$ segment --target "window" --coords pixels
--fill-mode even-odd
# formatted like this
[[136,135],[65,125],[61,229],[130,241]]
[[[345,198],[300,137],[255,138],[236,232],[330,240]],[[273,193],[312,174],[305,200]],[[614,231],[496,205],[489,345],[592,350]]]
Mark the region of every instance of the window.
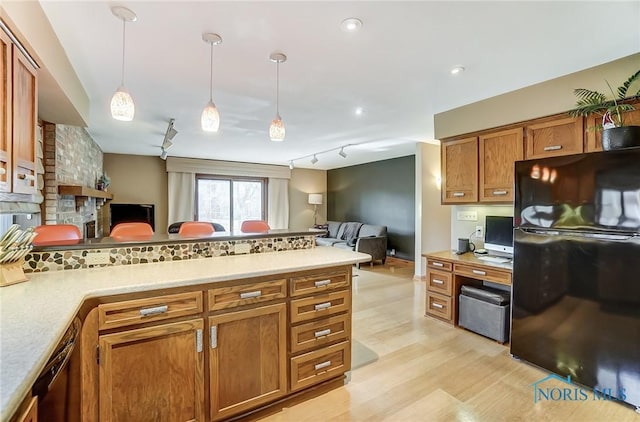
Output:
[[204,175],[196,175],[196,220],[201,221],[207,221],[221,224],[228,231],[240,232],[241,222],[247,220],[266,220],[266,197],[267,179],[261,179]]

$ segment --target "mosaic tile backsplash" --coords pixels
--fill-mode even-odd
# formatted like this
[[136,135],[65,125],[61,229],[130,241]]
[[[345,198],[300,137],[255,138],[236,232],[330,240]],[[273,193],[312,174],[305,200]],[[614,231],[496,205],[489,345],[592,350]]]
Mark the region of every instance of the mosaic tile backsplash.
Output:
[[[25,263],[23,267],[25,273],[94,268],[98,267],[118,265],[130,265],[159,262],[205,258],[241,254],[238,252],[253,254],[288,250],[309,249],[315,247],[315,236],[293,236],[285,237],[233,240],[228,240],[182,243],[156,244],[102,248],[33,252],[25,256]],[[87,255],[97,253],[109,253],[109,264],[87,264]]]

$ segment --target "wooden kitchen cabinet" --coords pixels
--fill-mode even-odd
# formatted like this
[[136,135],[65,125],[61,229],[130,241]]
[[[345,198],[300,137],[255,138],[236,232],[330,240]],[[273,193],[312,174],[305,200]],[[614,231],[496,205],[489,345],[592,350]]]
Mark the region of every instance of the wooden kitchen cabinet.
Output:
[[12,172],[11,155],[11,139],[12,133],[11,110],[11,90],[12,86],[11,82],[12,50],[12,43],[8,36],[4,32],[0,30],[0,192],[11,192],[11,176]]
[[476,137],[472,137],[459,140],[446,142],[441,145],[442,191],[442,204],[450,204],[476,202],[478,201],[478,141]]
[[[586,118],[586,126],[585,131],[586,137],[585,148],[585,152],[591,152],[602,151],[601,129],[592,129],[595,127],[602,124],[602,117],[597,115],[593,115]],[[634,104],[636,108],[635,110],[625,113],[624,121],[626,125],[631,125],[640,126],[640,101]]]
[[523,127],[517,128],[479,136],[479,202],[514,202],[514,169],[515,161],[524,159],[523,146]]
[[36,163],[37,99],[37,76],[36,69],[16,47],[6,33],[0,31],[0,169],[0,192],[10,192],[24,194],[34,194],[36,190]]
[[558,118],[526,126],[526,142],[525,159],[533,159],[581,153],[583,152],[583,117],[576,118]]
[[283,396],[287,393],[287,372],[286,368],[287,350],[286,302],[251,309],[217,315],[209,317],[210,342],[209,347],[210,409],[211,420],[223,419],[240,413]]
[[135,329],[99,336],[99,362],[100,420],[112,422],[121,421],[205,421],[204,403],[205,393],[203,340],[204,320],[200,318],[190,320],[163,324],[145,328]]

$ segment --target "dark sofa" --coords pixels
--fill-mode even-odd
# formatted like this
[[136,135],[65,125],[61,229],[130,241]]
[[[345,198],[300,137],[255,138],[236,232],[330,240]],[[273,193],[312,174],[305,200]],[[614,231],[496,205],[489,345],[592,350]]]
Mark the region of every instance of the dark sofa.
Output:
[[372,256],[372,262],[380,259],[383,265],[386,261],[387,241],[387,226],[372,225],[355,222],[346,222],[328,221],[327,224],[328,237],[318,237],[315,243],[319,246],[332,246],[368,254]]

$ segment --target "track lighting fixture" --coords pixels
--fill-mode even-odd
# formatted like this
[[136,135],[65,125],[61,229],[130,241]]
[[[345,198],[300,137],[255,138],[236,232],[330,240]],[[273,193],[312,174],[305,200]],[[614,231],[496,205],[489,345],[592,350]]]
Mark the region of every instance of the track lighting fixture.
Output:
[[218,110],[213,101],[212,96],[213,74],[213,46],[221,43],[222,41],[221,37],[217,34],[211,33],[204,33],[201,39],[210,45],[210,100],[206,105],[201,115],[201,126],[204,131],[211,132],[217,132],[220,124],[220,116]]
[[311,158],[311,163],[314,164],[315,164],[319,161],[318,160],[315,154],[314,153],[312,160]]
[[177,130],[175,130],[174,125],[175,119],[170,119],[168,127],[166,131],[162,145],[163,150],[167,150],[174,144],[170,141],[178,134]]
[[344,158],[348,157],[347,156],[347,155],[344,151],[344,147],[342,147],[339,152],[339,155]]
[[114,119],[124,121],[129,121],[133,120],[135,112],[135,106],[132,98],[125,86],[124,81],[126,33],[125,30],[126,26],[126,22],[131,22],[136,21],[137,17],[135,13],[126,7],[115,6],[110,9],[114,15],[123,22],[122,55],[121,82],[119,87],[113,96],[110,104],[111,114]]
[[168,155],[167,151],[163,148],[162,147],[161,152],[160,158],[164,160],[166,160]]
[[311,157],[310,163],[315,164],[319,161],[317,155],[326,153],[334,151],[339,151],[337,154],[343,158],[347,158],[347,153],[345,152],[345,148],[360,144],[347,144],[345,145],[318,152],[293,159],[289,161],[289,168],[292,169],[294,168],[294,162],[298,160],[305,159]]

